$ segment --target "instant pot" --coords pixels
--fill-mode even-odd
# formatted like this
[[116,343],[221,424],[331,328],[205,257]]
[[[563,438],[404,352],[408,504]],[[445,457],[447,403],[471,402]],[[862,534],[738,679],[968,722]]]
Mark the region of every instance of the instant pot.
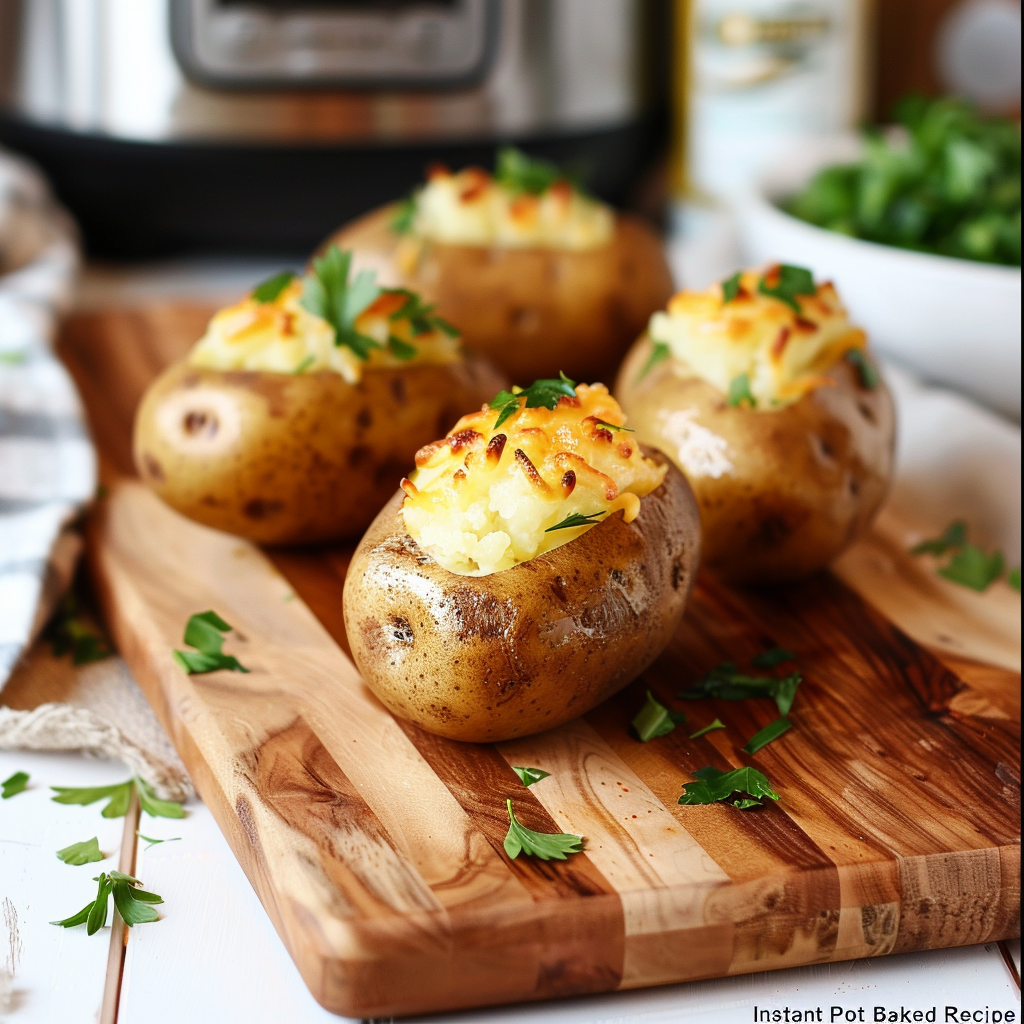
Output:
[[421,180],[427,163],[492,165],[495,147],[507,141],[580,170],[592,191],[613,202],[623,201],[662,140],[668,4],[657,0],[145,0],[0,0],[0,141],[39,162],[82,227],[89,250],[100,256],[138,256],[180,251],[307,251],[336,226],[380,203],[399,197]]

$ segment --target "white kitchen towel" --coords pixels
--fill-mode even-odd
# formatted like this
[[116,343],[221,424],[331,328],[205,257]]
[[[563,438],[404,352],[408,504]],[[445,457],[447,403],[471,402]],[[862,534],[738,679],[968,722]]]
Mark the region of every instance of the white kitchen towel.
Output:
[[74,225],[53,199],[43,178],[22,160],[0,150],[0,688],[53,609],[69,581],[82,543],[70,528],[96,490],[96,460],[77,393],[66,370],[53,353],[52,342],[58,314],[70,303],[79,261]]

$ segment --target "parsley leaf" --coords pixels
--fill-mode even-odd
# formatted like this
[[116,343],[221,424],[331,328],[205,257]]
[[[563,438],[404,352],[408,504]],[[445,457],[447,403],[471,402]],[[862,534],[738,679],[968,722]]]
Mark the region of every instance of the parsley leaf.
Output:
[[669,358],[671,354],[670,346],[664,342],[652,341],[652,351],[640,373],[635,380],[637,384],[659,363]]
[[772,269],[759,280],[758,292],[783,302],[799,315],[801,309],[796,296],[812,296],[816,294],[816,289],[811,271],[805,268],[783,264]]
[[866,390],[876,390],[881,380],[880,375],[876,367],[861,349],[850,349],[845,353],[845,358],[857,371],[861,386]]
[[58,795],[52,796],[53,801],[61,804],[86,806],[104,799],[109,801],[100,814],[106,818],[123,817],[127,812],[134,786],[138,788],[141,809],[153,817],[180,818],[186,816],[181,804],[158,799],[150,786],[142,780],[136,777],[123,783],[107,786],[79,788],[53,786],[49,787]]
[[911,555],[929,554],[938,556],[961,549],[967,542],[967,526],[965,520],[955,520],[950,523],[939,537],[921,542],[911,549]]
[[222,646],[224,638],[221,634],[229,631],[233,628],[213,611],[211,610],[190,616],[184,632],[184,643],[196,649],[195,651],[173,651],[173,657],[187,674],[199,674],[223,669],[245,673],[250,672],[233,656],[222,653]]
[[567,860],[567,854],[582,852],[583,837],[577,835],[560,833],[540,833],[526,828],[519,823],[515,816],[511,799],[507,799],[506,804],[510,822],[510,826],[503,845],[506,852],[511,859],[517,858],[520,852],[546,860]]
[[105,860],[105,855],[100,851],[97,836],[88,840],[72,844],[56,852],[56,856],[67,865],[80,866],[85,864]]
[[737,296],[740,291],[742,272],[738,271],[721,283],[723,298],[723,303],[727,303],[733,301]]
[[20,771],[13,774],[0,784],[0,799],[6,800],[25,791],[30,778],[29,774],[23,771]]
[[653,739],[667,734],[673,731],[677,725],[686,721],[686,715],[680,712],[672,712],[655,699],[649,689],[644,704],[633,719],[631,725],[636,735],[641,742],[648,742]]
[[153,817],[179,819],[185,817],[185,811],[180,803],[159,799],[150,785],[140,778],[136,777],[135,781],[138,792],[141,810]]
[[415,193],[411,193],[399,202],[389,225],[393,232],[400,235],[411,233],[413,228],[417,211],[417,205]]
[[457,337],[459,332],[449,323],[435,314],[436,304],[424,303],[419,295],[407,289],[386,289],[388,294],[402,295],[406,300],[404,304],[389,316],[390,321],[409,320],[414,335],[418,336],[440,330],[452,337]]
[[726,728],[725,724],[717,717],[710,724],[702,728],[689,736],[692,739],[698,738],[712,731],[720,730]]
[[149,837],[144,835],[137,830],[136,835],[147,844],[147,850],[153,846],[167,842],[181,841],[181,837],[172,837],[164,839]]
[[129,928],[136,924],[157,921],[158,915],[151,905],[163,903],[162,896],[139,889],[141,883],[136,879],[117,870],[97,876],[94,880],[98,882],[97,896],[93,901],[76,914],[64,920],[50,922],[51,924],[67,928],[85,923],[90,936],[106,925],[110,895],[114,896],[115,910]]
[[743,750],[749,754],[755,753],[788,731],[792,726],[791,722],[784,716],[777,719],[759,731],[748,741]]
[[978,592],[983,592],[1004,572],[1005,562],[1003,554],[999,551],[987,554],[975,545],[967,544],[953,555],[948,564],[938,569],[938,574],[944,578]]
[[303,359],[291,372],[294,375],[299,375],[303,373],[316,363],[316,358],[314,355],[310,354]]
[[79,666],[106,659],[112,654],[111,646],[97,631],[92,628],[80,614],[80,608],[74,593],[69,592],[62,600],[57,611],[45,629],[44,636],[50,641],[54,656],[59,658],[70,652],[73,665]]
[[631,428],[627,428],[622,425],[616,425],[600,419],[597,419],[597,424],[602,427],[617,432],[636,432]]
[[287,270],[279,273],[262,282],[252,290],[252,298],[259,304],[274,302],[281,294],[297,277],[293,271]]
[[597,524],[594,517],[603,515],[605,513],[600,510],[590,514],[572,513],[558,523],[546,529],[544,532],[551,532],[563,529],[575,528]]
[[550,161],[530,156],[513,146],[505,146],[497,152],[495,182],[513,192],[522,192],[540,196],[558,181],[565,181],[577,187],[574,176],[567,173]]
[[524,786],[528,787],[551,775],[549,773],[538,768],[528,767],[512,766],[514,772],[517,774]]
[[511,392],[503,390],[488,404],[492,410],[500,410],[500,414],[494,426],[495,430],[520,409],[519,399],[525,398],[525,408],[546,408],[553,411],[562,397],[576,398],[575,383],[561,371],[558,379],[538,379],[526,389],[515,389]]
[[728,800],[735,793],[744,794],[745,798],[740,798],[732,804],[738,809],[749,809],[760,806],[762,796],[776,800],[780,797],[771,787],[769,780],[760,772],[749,766],[727,772],[708,766],[693,773],[696,781],[684,784],[683,793],[678,800],[679,805],[705,805]]
[[788,715],[803,677],[798,671],[784,677],[747,675],[737,672],[735,663],[725,662],[712,669],[689,689],[677,695],[683,699],[692,699],[710,698],[730,700],[739,700],[764,697],[774,699],[781,715]]
[[332,244],[323,256],[313,260],[313,272],[305,276],[301,305],[309,311],[327,321],[335,329],[335,345],[348,347],[361,359],[367,359],[371,350],[381,346],[375,339],[357,332],[354,325],[356,320],[381,294],[381,289],[377,286],[374,272],[367,270],[360,271],[350,282],[352,252],[340,250],[336,244]]
[[751,664],[755,667],[762,668],[774,668],[783,663],[796,660],[795,655],[787,649],[776,646],[756,656],[751,660]]
[[732,379],[729,386],[728,397],[728,404],[733,407],[738,407],[745,404],[750,408],[756,407],[756,401],[751,391],[748,373],[741,373]]
[[388,337],[388,349],[397,358],[403,360],[410,360],[416,356],[417,352],[416,347],[400,339],[393,335]]

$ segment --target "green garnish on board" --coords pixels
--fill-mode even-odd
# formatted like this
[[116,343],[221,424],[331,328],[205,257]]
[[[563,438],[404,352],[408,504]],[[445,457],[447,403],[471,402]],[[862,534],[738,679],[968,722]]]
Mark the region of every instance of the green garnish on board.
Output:
[[98,837],[94,837],[88,840],[72,844],[56,852],[56,857],[66,864],[73,866],[79,866],[89,863],[105,860],[105,855],[99,850]]
[[526,389],[514,387],[512,391],[503,390],[490,401],[489,406],[492,410],[499,410],[499,416],[494,425],[495,430],[521,408],[520,399],[525,399],[525,408],[546,408],[553,411],[562,397],[576,398],[575,387],[576,383],[566,376],[563,371],[557,379],[538,379]]
[[7,800],[25,791],[31,776],[23,771],[18,771],[10,776],[0,784],[0,799]]
[[694,739],[701,737],[710,732],[725,729],[726,727],[724,723],[722,723],[720,719],[716,717],[711,723],[691,734],[689,738]]
[[98,883],[97,897],[76,914],[68,918],[49,923],[66,928],[86,923],[88,936],[93,934],[106,925],[110,895],[114,898],[115,910],[129,928],[136,924],[155,922],[160,918],[153,905],[165,902],[159,895],[142,890],[138,879],[115,870],[92,879]]
[[223,653],[224,634],[231,631],[232,627],[212,610],[191,615],[184,631],[184,643],[194,648],[194,651],[173,650],[173,658],[187,674],[201,674],[218,670],[249,672],[234,656]]
[[792,652],[782,647],[776,646],[765,651],[757,655],[751,659],[752,666],[759,668],[774,668],[781,664],[788,662],[796,662],[796,657]]
[[304,308],[328,322],[335,329],[335,345],[348,347],[359,359],[367,360],[372,349],[382,346],[374,339],[355,330],[355,321],[379,296],[383,290],[376,284],[375,274],[369,270],[362,270],[350,279],[352,256],[351,251],[343,251],[335,244],[331,244],[323,256],[312,260],[312,273],[306,275],[303,281],[303,294],[300,302]]
[[147,844],[146,849],[148,850],[153,846],[168,842],[181,841],[181,837],[157,838],[146,836],[137,830],[136,835]]
[[648,689],[644,703],[632,721],[631,725],[637,738],[642,742],[648,742],[655,738],[666,735],[674,730],[677,725],[686,722],[686,714],[671,711],[654,698],[652,693]]
[[103,660],[111,656],[113,652],[110,644],[82,615],[78,599],[72,591],[65,595],[44,631],[44,637],[50,641],[54,657],[60,657],[70,653],[74,665],[79,666]]
[[141,809],[152,817],[182,818],[186,815],[181,803],[159,799],[150,785],[140,778],[136,777],[123,783],[106,786],[78,788],[53,786],[49,787],[58,795],[52,796],[53,801],[61,804],[86,806],[104,799],[108,801],[101,813],[104,818],[122,817],[127,813],[133,789],[137,790]]
[[518,822],[515,816],[511,799],[507,799],[506,804],[510,822],[510,826],[503,845],[506,852],[511,859],[516,859],[521,852],[545,860],[566,860],[568,854],[582,852],[584,837],[572,834],[556,833],[540,833],[526,828]]
[[752,755],[791,729],[793,724],[784,716],[778,718],[755,734],[743,747],[744,752]]
[[[678,800],[679,805],[705,805],[720,802],[728,802],[737,809],[744,810],[762,806],[762,797],[779,800],[779,795],[773,790],[766,776],[749,766],[726,772],[710,766],[694,771],[695,781],[683,785],[683,793]],[[738,798],[732,799],[735,794],[739,794]]]
[[[968,529],[964,520],[953,520],[938,537],[918,543],[911,550],[912,556],[929,555],[939,558],[949,556],[946,562],[937,569],[938,575],[953,582],[979,592],[983,592],[1004,573],[1005,559],[1001,551],[988,552],[968,542]],[[1009,572],[1006,579],[1010,586],[1019,591],[1020,585],[1018,569]],[[1016,584],[1012,575],[1016,571]]]
[[253,299],[260,304],[270,303],[278,299],[281,294],[296,278],[294,271],[285,270],[267,279],[256,286],[251,293]]
[[544,530],[544,532],[551,532],[564,529],[576,528],[591,525],[595,525],[597,521],[595,517],[604,516],[604,512],[600,510],[589,514],[572,513],[558,523]]
[[517,774],[524,786],[529,787],[545,778],[549,777],[550,773],[538,768],[517,766],[512,766],[513,771]]
[[740,673],[733,662],[723,662],[711,670],[690,688],[678,694],[681,699],[693,700],[707,698],[730,700],[742,700],[754,698],[769,698],[774,699],[781,715],[786,716],[791,709],[798,688],[803,678],[799,672],[794,672],[784,677],[762,676]]

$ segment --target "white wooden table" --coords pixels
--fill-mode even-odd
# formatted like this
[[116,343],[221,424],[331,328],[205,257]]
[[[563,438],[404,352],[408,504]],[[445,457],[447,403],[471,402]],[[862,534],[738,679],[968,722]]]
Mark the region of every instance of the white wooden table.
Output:
[[[122,765],[71,755],[0,753],[0,780],[22,769],[31,775],[28,791],[0,803],[0,969],[14,970],[7,1008],[0,1017],[15,1024],[93,1024],[116,1019],[119,1024],[201,1024],[208,1021],[254,1024],[310,1024],[341,1020],[315,1004],[206,807],[192,802],[183,821],[142,817],[138,828],[145,836],[181,839],[149,847],[137,842],[135,872],[150,890],[164,896],[160,922],[136,926],[129,934],[122,976],[108,969],[111,925],[90,938],[83,927],[65,930],[47,923],[76,912],[95,895],[94,875],[118,866],[126,819],[104,819],[100,803],[85,808],[52,803],[49,785],[87,786],[122,782],[128,775]],[[1013,942],[810,967],[573,1000],[467,1012],[417,1020],[511,1024],[633,1024],[691,1020],[718,1024],[754,1022],[754,1010],[822,1008],[824,1022],[835,1005],[853,1013],[842,1020],[872,1021],[875,1007],[937,1009],[937,1021],[944,1021],[944,1007],[1013,1010],[1020,1021],[1019,942]],[[95,835],[109,860],[76,868],[57,860],[55,850]],[[111,1005],[102,1013],[105,989]]]

